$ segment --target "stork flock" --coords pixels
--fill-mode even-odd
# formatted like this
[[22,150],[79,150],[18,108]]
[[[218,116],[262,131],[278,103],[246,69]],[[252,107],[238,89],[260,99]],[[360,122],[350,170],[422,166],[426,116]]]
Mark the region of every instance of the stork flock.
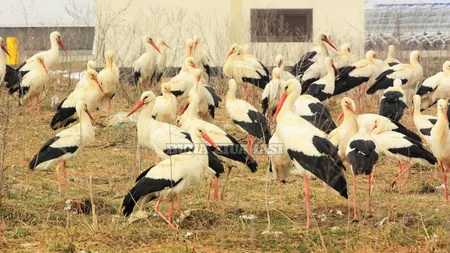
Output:
[[[186,41],[186,56],[180,72],[168,82],[160,82],[166,67],[165,48],[170,49],[169,44],[162,40],[158,45],[147,35],[142,38],[146,51],[134,63],[134,82],[143,91],[138,103],[129,111],[128,116],[140,110],[137,122],[138,144],[155,151],[158,161],[139,176],[134,187],[127,192],[123,200],[122,208],[124,216],[137,215],[148,201],[157,199],[154,209],[172,228],[176,228],[173,218],[174,202],[177,197],[177,211],[181,207],[181,195],[207,176],[210,188],[214,187],[213,200],[219,200],[219,178],[227,172],[220,199],[225,199],[225,189],[232,167],[246,167],[252,172],[256,172],[259,166],[252,154],[256,137],[266,149],[260,155],[268,158],[268,167],[272,172],[279,188],[294,170],[303,174],[306,205],[307,227],[311,228],[310,192],[309,179],[317,178],[344,198],[348,198],[345,161],[350,165],[353,182],[352,187],[355,223],[359,220],[356,201],[356,176],[362,174],[368,175],[369,195],[368,213],[372,215],[370,202],[375,166],[380,159],[391,159],[399,163],[398,176],[390,183],[394,186],[399,181],[399,192],[405,180],[405,173],[416,164],[431,165],[440,164],[445,188],[445,197],[448,204],[447,170],[450,165],[450,138],[447,100],[450,96],[450,60],[443,63],[443,70],[422,82],[423,71],[418,50],[410,53],[410,63],[402,63],[394,58],[394,47],[390,45],[388,57],[383,61],[371,50],[367,52],[364,59],[358,60],[347,43],[339,51],[326,34],[318,34],[314,41],[316,46],[302,56],[291,70],[285,69],[285,58],[280,55],[275,58],[275,67],[271,71],[246,48],[237,44],[232,45],[223,65],[228,90],[225,99],[225,107],[228,117],[247,137],[247,148],[243,147],[234,136],[216,124],[214,120],[222,99],[211,85],[211,67],[206,53],[200,46],[199,36]],[[65,128],[42,145],[28,165],[31,170],[45,168],[57,161],[58,190],[61,191],[59,168],[65,174],[66,161],[75,156],[85,146],[95,139],[94,120],[91,113],[100,109],[109,111],[119,83],[119,72],[112,50],[104,54],[106,67],[97,74],[94,61],[87,62],[87,73],[59,105],[51,121],[50,127],[55,130]],[[34,98],[39,113],[39,98],[49,80],[49,73],[60,60],[59,47],[66,51],[60,33],[54,32],[50,34],[51,50],[38,53],[16,68],[6,65],[7,50],[4,41],[0,39],[0,78],[11,95],[17,92],[21,104],[30,103],[30,111]],[[383,89],[378,114],[363,113],[362,99]],[[413,89],[413,119],[418,135],[400,123],[408,104],[409,91]],[[341,111],[336,124],[327,106],[330,98],[344,93],[348,94],[340,100]],[[249,103],[249,90],[262,90],[261,105]],[[167,216],[160,211],[159,205],[164,198],[171,201]],[[436,117],[421,113],[435,104],[437,108]],[[161,96],[156,96],[148,87],[160,84]],[[349,96],[352,89],[356,90],[358,106]],[[239,99],[238,88],[244,89],[243,99]],[[330,58],[329,50],[337,51],[336,57]]]

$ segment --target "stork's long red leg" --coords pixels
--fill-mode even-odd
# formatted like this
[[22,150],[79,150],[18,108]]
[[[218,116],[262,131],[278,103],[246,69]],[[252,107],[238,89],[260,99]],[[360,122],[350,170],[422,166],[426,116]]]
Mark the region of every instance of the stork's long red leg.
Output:
[[[218,199],[218,194],[219,178],[217,177],[215,177],[214,182],[214,200],[217,201]],[[223,201],[223,196],[222,199]]]
[[354,212],[354,216],[352,222],[359,222],[359,219],[357,213],[356,196],[356,176],[357,175],[353,174],[353,196],[354,200],[353,198]]
[[282,186],[281,182],[278,168],[275,168],[276,172],[279,192],[280,204],[282,207]]
[[173,199],[171,199],[170,204],[170,206],[168,212],[168,219],[171,223],[172,221],[173,213],[174,203]]
[[412,168],[412,164],[409,164],[408,168],[407,168],[393,180],[391,182],[391,188],[392,186],[393,188],[396,183],[396,181],[401,181],[399,180],[406,172],[407,174],[408,170]]
[[111,99],[112,101],[111,97],[108,102],[107,114],[109,117],[110,113],[111,105]]
[[247,147],[248,153],[251,155],[249,156],[253,156],[253,148],[254,140],[253,136],[249,135],[248,134],[247,141]]
[[61,160],[58,164],[56,168],[57,177],[58,181],[58,192],[61,193],[61,189],[60,178],[60,174],[59,169],[60,167],[64,161],[65,160]]
[[180,212],[181,208],[181,197],[182,196],[178,195],[177,208],[177,212]]
[[168,223],[169,227],[174,228],[172,229],[176,229],[176,227],[172,224],[170,220],[165,217],[159,209],[159,205],[162,199],[162,196],[160,196],[154,208],[154,211],[162,218]]
[[310,199],[309,194],[309,188],[308,177],[306,173],[304,173],[304,177],[305,189],[305,201],[306,205],[307,223],[307,228],[311,228],[311,214],[309,202]]
[[371,186],[372,178],[372,174],[373,173],[369,174],[368,179],[368,197],[369,195],[368,202],[368,208],[369,212],[368,217],[371,218],[373,217],[371,207],[371,201],[372,185]]
[[208,188],[207,201],[209,201],[210,195],[210,191],[212,187],[212,180],[208,178]]
[[249,96],[247,88],[244,88],[245,97],[245,101],[249,102],[248,101],[248,96]]
[[226,179],[224,185],[222,189],[221,196],[221,200],[224,200],[225,198],[225,191],[227,184],[231,171],[231,167],[229,167],[229,168]]
[[447,205],[449,201],[448,190],[447,180],[446,169],[442,162],[440,162],[442,171],[442,176],[444,183],[445,193],[446,201]]
[[[402,174],[404,170],[404,169],[403,165],[401,161],[399,161],[399,175],[403,175]],[[401,182],[403,181],[400,181],[400,184],[398,186],[398,192],[401,193],[402,189],[402,184]]]

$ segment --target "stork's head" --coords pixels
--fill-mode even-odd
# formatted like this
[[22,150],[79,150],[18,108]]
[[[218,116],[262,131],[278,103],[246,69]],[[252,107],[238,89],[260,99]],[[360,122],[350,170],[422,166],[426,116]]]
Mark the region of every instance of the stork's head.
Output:
[[275,67],[272,71],[272,78],[276,79],[280,79],[281,71],[282,70],[278,67]]
[[339,52],[339,51],[335,45],[331,42],[330,37],[325,34],[321,33],[317,35],[316,40],[326,43],[331,47],[337,52]]
[[446,61],[445,63],[444,61],[443,68],[443,72],[446,73],[450,73],[450,61]]
[[167,83],[162,83],[161,88],[162,95],[163,94],[171,94],[171,83],[169,82],[165,82]]
[[79,101],[78,101],[75,107],[77,113],[79,117],[80,118],[81,118],[81,114],[83,111],[86,112],[89,117],[93,122],[95,120],[89,111],[86,102],[82,100],[81,100]]
[[0,48],[10,57],[11,57],[7,49],[3,39],[4,38],[0,37]]
[[56,41],[59,45],[65,52],[67,55],[67,51],[63,42],[61,38],[61,34],[59,32],[55,31],[51,33],[50,36],[51,41]]
[[376,52],[372,50],[368,50],[370,51],[367,51],[365,57],[367,60],[374,61],[376,58]]
[[284,57],[281,55],[277,55],[275,61],[276,67],[281,68],[283,66],[284,62]]
[[189,57],[187,58],[186,58],[184,63],[186,67],[190,67],[195,69],[196,67],[195,59],[193,57]]
[[144,43],[147,43],[151,45],[154,49],[160,53],[161,53],[160,49],[159,48],[155,43],[152,38],[148,35],[144,35],[143,40]]
[[39,54],[39,55],[36,56],[36,63],[41,65],[47,74],[48,74],[48,70],[47,69],[44,61],[44,57],[43,56]]
[[192,40],[193,42],[193,46],[195,50],[197,46],[198,46],[199,42],[199,37],[197,36],[193,36]]
[[151,91],[146,91],[142,93],[139,101],[127,115],[127,117],[128,117],[138,110],[144,105],[148,104],[154,101],[155,101],[155,96],[153,92]]
[[88,80],[89,81],[94,81],[102,92],[104,92],[103,88],[99,81],[97,77],[98,75],[98,74],[95,70],[91,69],[87,71],[86,77]]
[[227,56],[227,59],[232,55],[239,52],[241,48],[241,46],[235,43],[230,47],[230,50]]
[[447,110],[448,106],[448,102],[444,99],[439,99],[437,106],[438,111],[437,112],[438,119],[440,115],[443,115],[447,122],[448,122]]
[[410,63],[412,64],[416,63],[420,63],[420,55],[419,51],[415,50],[411,52],[410,57]]
[[339,51],[343,54],[346,54],[351,53],[351,49],[349,44],[343,44],[341,47],[341,51]]
[[193,41],[192,39],[188,39],[186,42],[186,46],[188,51],[188,56],[192,56],[193,46]]
[[87,62],[87,70],[93,69],[94,71],[96,67],[96,62],[93,60],[91,60]]

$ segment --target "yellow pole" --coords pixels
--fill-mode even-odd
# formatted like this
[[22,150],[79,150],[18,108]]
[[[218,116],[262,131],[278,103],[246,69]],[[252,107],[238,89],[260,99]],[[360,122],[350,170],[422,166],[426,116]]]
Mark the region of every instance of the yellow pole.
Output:
[[7,45],[7,49],[11,57],[7,57],[7,64],[12,65],[20,64],[19,63],[19,59],[18,42],[19,42],[17,38],[15,37],[7,37],[6,40]]

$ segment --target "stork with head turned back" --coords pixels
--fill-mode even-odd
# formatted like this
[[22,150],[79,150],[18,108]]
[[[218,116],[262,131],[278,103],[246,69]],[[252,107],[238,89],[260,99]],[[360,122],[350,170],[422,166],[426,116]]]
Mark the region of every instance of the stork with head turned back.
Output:
[[233,78],[228,81],[228,91],[226,97],[226,102],[225,106],[228,114],[235,124],[244,132],[248,133],[248,142],[247,149],[251,156],[253,153],[253,149],[254,141],[253,136],[263,140],[266,145],[267,145],[271,137],[270,129],[268,128],[267,121],[263,114],[258,111],[257,109],[247,102],[243,100],[236,98],[237,84]]
[[227,77],[235,79],[238,84],[244,88],[245,96],[245,100],[248,101],[248,90],[249,85],[252,85],[262,89],[269,83],[269,72],[266,66],[264,65],[252,55],[248,54],[245,54],[242,47],[234,43],[231,47],[225,63],[223,67],[223,72]]
[[263,110],[263,114],[268,118],[269,118],[274,114],[279,102],[280,96],[280,88],[282,84],[284,84],[285,80],[281,78],[282,69],[275,67],[272,71],[272,79],[266,86],[263,91],[261,105]]
[[437,159],[440,164],[442,172],[442,176],[444,183],[446,203],[449,203],[448,191],[447,178],[447,171],[450,164],[450,156],[448,155],[450,152],[450,137],[449,122],[447,114],[448,104],[446,100],[440,99],[437,104],[437,121],[431,131],[430,144],[431,149],[434,155]]
[[295,102],[300,94],[301,90],[301,85],[297,80],[291,79],[285,83],[282,87],[283,94],[276,112],[275,117],[277,121],[277,125],[275,134],[282,144],[282,148],[288,155],[293,165],[304,174],[307,217],[307,228],[311,227],[310,217],[311,213],[309,206],[309,192],[308,175],[313,175],[331,187],[344,197],[348,199],[347,190],[347,185],[343,171],[345,168],[338,154],[335,146],[327,139],[326,134],[295,114],[293,110]]
[[53,117],[50,125],[53,130],[63,127],[67,126],[72,123],[77,121],[78,117],[76,113],[76,105],[78,101],[85,101],[88,107],[89,111],[93,111],[98,109],[101,104],[102,99],[104,95],[104,91],[97,77],[99,75],[93,70],[89,70],[84,78],[80,80],[76,87],[60,104],[57,109],[57,111]]
[[426,115],[422,114],[421,109],[421,97],[418,95],[414,95],[413,100],[414,105],[413,110],[413,118],[414,124],[420,136],[424,139],[427,144],[430,144],[431,133],[432,127],[436,124],[437,120],[436,116]]
[[388,87],[384,92],[380,102],[379,114],[388,118],[396,122],[400,121],[403,115],[404,111],[407,107],[406,98],[405,92],[402,87],[402,81],[399,79],[395,79],[393,87]]
[[283,56],[281,55],[277,55],[275,61],[275,66],[279,68],[280,70],[280,78],[285,81],[292,79],[295,79],[295,76],[290,73],[291,72],[286,71],[284,67],[285,65],[285,61]]
[[329,53],[326,44],[330,45],[337,52],[339,51],[334,44],[330,40],[327,35],[321,33],[317,35],[314,41],[317,47],[315,47],[300,58],[299,62],[295,64],[291,70],[292,74],[301,80],[302,86],[302,91],[305,92],[308,90],[310,84],[319,79],[327,74],[327,70],[324,62],[325,58],[329,56]]
[[175,124],[177,115],[177,100],[175,96],[170,91],[171,87],[170,82],[161,84],[161,96],[156,97],[155,104],[153,110],[151,111],[151,115],[155,120],[171,124]]
[[59,169],[61,165],[64,173],[64,177],[66,177],[65,162],[77,155],[78,152],[85,146],[90,144],[95,138],[95,133],[91,121],[93,119],[88,110],[87,104],[83,101],[78,101],[75,106],[77,115],[80,120],[80,122],[70,128],[64,130],[47,141],[29,163],[29,170],[41,169],[45,169],[55,161],[59,160],[60,161],[56,169],[58,180],[58,191],[61,192],[60,177]]
[[203,70],[202,75],[202,79],[207,83],[211,82],[210,81],[211,75],[211,71],[210,62],[207,56],[204,51],[200,46],[199,48],[200,42],[200,38],[197,36],[193,36],[192,41],[193,42],[192,55],[196,61],[196,65],[197,65],[199,69]]
[[420,63],[420,54],[417,50],[410,53],[410,64],[398,64],[393,66],[386,70],[376,77],[375,81],[372,85],[366,92],[368,94],[373,94],[379,90],[386,89],[392,86],[395,79],[400,79],[403,85],[407,87],[412,87],[416,82],[420,81],[423,75],[423,69]]
[[324,101],[333,96],[335,88],[335,71],[338,72],[338,71],[335,66],[332,59],[330,57],[326,57],[325,60],[325,65],[327,72],[327,74],[320,79],[316,81],[309,85],[308,89],[306,92],[306,94],[310,95],[320,100],[320,101]]
[[333,60],[336,67],[338,69],[349,66],[355,62],[357,61],[357,59],[355,55],[351,52],[351,48],[349,44],[345,44],[341,46],[339,53]]
[[119,69],[116,65],[114,61],[114,56],[112,51],[106,51],[105,57],[106,65],[104,69],[100,71],[98,75],[98,79],[104,91],[104,92],[101,104],[101,108],[107,108],[108,116],[110,111],[111,105],[111,101],[115,95],[118,87],[120,74]]
[[145,53],[140,56],[134,63],[134,84],[140,88],[141,90],[145,90],[148,86],[152,76],[156,70],[156,62],[157,54],[161,52],[159,48],[155,43],[152,38],[148,35],[144,35],[142,39],[143,44],[145,49]]
[[443,63],[442,71],[434,75],[427,78],[421,85],[417,90],[416,94],[421,96],[422,103],[421,110],[425,110],[433,105],[440,99],[447,99],[450,95],[450,60]]

